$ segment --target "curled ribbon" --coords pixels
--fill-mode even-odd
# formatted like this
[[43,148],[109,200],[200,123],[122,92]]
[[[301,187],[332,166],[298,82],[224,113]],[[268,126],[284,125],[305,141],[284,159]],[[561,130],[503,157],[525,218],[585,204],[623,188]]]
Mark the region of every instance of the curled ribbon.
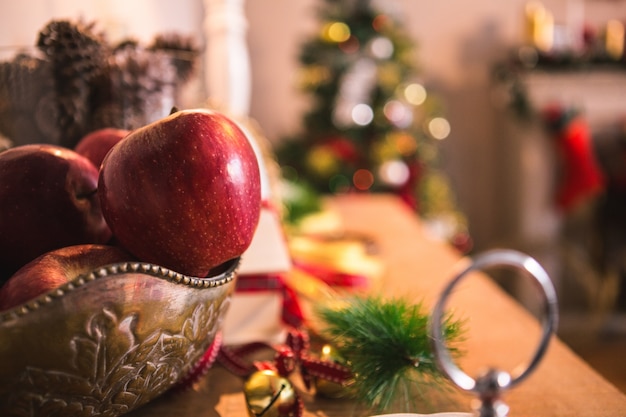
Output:
[[[243,377],[248,377],[253,373],[260,370],[272,370],[282,377],[287,377],[299,368],[301,377],[308,391],[311,387],[314,378],[322,378],[340,384],[345,384],[353,378],[349,369],[332,361],[321,360],[310,355],[308,351],[310,346],[308,334],[302,330],[291,329],[288,333],[284,344],[274,345],[263,342],[255,342],[236,347],[221,346],[216,361],[236,375]],[[266,349],[275,350],[273,361],[247,361],[245,357]],[[303,417],[304,406],[300,396],[296,395],[296,403],[294,411],[295,417]]]
[[285,283],[285,278],[283,274],[247,274],[238,277],[236,291],[241,292],[274,291],[282,294],[282,313],[281,318],[283,323],[289,326],[297,327],[302,325],[304,321],[304,315],[295,290]]
[[295,258],[293,261],[294,266],[301,271],[319,279],[326,284],[334,287],[357,288],[367,288],[370,284],[371,278],[365,274],[351,273],[341,271],[329,266],[307,262]]
[[[310,344],[308,335],[305,331],[297,329],[290,329],[288,333],[284,344],[276,345],[263,342],[255,342],[236,347],[221,346],[216,360],[232,373],[241,377],[247,377],[258,370],[269,369],[276,371],[281,377],[287,377],[298,369],[306,388],[310,389],[314,378],[322,378],[340,384],[347,384],[353,377],[351,372],[348,368],[333,361],[319,359],[309,353]],[[247,361],[245,357],[269,348],[275,352],[273,360],[269,361]]]

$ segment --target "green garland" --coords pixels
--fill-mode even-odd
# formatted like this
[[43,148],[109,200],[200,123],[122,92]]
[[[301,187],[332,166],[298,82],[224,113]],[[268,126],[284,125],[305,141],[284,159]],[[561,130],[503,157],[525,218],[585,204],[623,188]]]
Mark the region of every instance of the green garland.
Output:
[[[411,394],[416,391],[423,398],[424,388],[431,387],[438,389],[446,388],[447,381],[438,369],[431,347],[428,331],[429,315],[423,312],[422,303],[415,304],[403,299],[384,300],[374,297],[354,298],[346,306],[339,308],[319,306],[316,313],[326,326],[323,331],[355,376],[354,387],[356,399],[379,411],[389,411],[390,407],[399,397],[403,401],[416,401]],[[447,316],[444,322],[444,332],[451,355],[456,358],[462,354],[458,346],[464,332],[463,322]],[[407,404],[408,408],[415,404]]]

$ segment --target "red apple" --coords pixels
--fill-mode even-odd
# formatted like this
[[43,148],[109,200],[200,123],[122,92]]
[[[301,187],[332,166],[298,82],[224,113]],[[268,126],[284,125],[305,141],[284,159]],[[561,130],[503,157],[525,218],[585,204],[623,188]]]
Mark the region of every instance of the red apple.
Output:
[[99,195],[104,216],[120,244],[142,261],[158,264],[187,275],[203,277],[213,267],[241,255],[250,244],[258,223],[261,203],[259,166],[253,148],[245,135],[233,121],[224,115],[213,111],[196,109],[176,112],[165,118],[133,131],[109,152],[102,163],[99,182]]
[[98,268],[109,264],[134,260],[131,255],[119,248],[113,246],[87,244],[66,247],[46,253],[28,263],[18,270],[0,289],[0,310],[5,310],[26,302],[38,296],[58,287],[82,274],[86,274]]
[[97,194],[98,169],[87,159],[71,150],[57,146],[41,144],[30,144],[16,147],[0,153],[0,270],[5,276],[9,276],[22,266],[42,254],[61,247],[85,243],[105,243],[111,238],[111,232],[102,215]]
[[77,153],[82,155],[91,161],[95,166],[99,168],[102,161],[110,149],[122,139],[130,132],[129,130],[113,128],[103,128],[94,131],[84,136],[77,144],[74,149]]

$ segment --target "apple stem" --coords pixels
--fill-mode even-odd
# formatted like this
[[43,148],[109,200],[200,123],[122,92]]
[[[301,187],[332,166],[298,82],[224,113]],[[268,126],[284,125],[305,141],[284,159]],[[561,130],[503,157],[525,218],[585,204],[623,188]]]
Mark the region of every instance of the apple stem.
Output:
[[170,116],[171,115],[179,111],[178,107],[174,106],[173,106],[170,112]]

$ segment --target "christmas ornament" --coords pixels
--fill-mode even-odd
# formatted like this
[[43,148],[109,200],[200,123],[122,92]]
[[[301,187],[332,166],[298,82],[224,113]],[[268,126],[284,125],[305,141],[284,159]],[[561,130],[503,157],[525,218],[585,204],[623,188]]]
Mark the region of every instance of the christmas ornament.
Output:
[[[314,378],[315,394],[328,398],[346,398],[353,397],[354,393],[351,387],[351,383],[337,383],[337,382],[322,378]],[[321,349],[320,356],[321,361],[336,363],[342,366],[348,367],[349,366],[344,359],[337,351],[335,347],[330,344],[324,344]]]
[[248,411],[250,417],[290,417],[296,415],[296,393],[291,383],[286,378],[282,377],[275,371],[267,369],[254,372],[246,381],[243,389]]
[[[310,344],[308,333],[303,330],[292,328],[289,330],[284,344],[273,345],[265,342],[254,342],[238,346],[222,346],[218,355],[217,360],[233,373],[242,377],[248,377],[257,370],[270,369],[275,370],[279,375],[286,377],[298,370],[306,388],[310,388],[312,379],[316,377],[328,379],[340,383],[348,381],[351,377],[349,370],[335,362],[322,360],[309,352]],[[274,352],[274,358],[270,360],[251,360],[247,358],[264,351]]]
[[[300,398],[287,383],[291,374],[298,372],[306,390],[312,389],[314,381],[324,379],[341,385],[348,384],[352,379],[352,375],[349,369],[342,365],[333,361],[319,358],[311,353],[308,332],[294,328],[289,330],[284,344],[274,345],[263,342],[255,342],[235,347],[223,346],[220,350],[217,361],[234,374],[247,379],[245,390],[250,408],[254,405],[254,412],[264,411],[274,413],[282,412],[287,414],[268,414],[277,416],[290,415],[297,417],[302,415],[303,405]],[[248,358],[264,352],[274,352],[274,358],[270,360],[253,360]],[[280,408],[273,409],[272,397],[277,401],[285,391],[284,400],[279,402]],[[290,401],[291,396],[290,391],[294,392],[294,402]],[[249,381],[254,378],[254,382]],[[252,390],[254,395],[250,394]]]

